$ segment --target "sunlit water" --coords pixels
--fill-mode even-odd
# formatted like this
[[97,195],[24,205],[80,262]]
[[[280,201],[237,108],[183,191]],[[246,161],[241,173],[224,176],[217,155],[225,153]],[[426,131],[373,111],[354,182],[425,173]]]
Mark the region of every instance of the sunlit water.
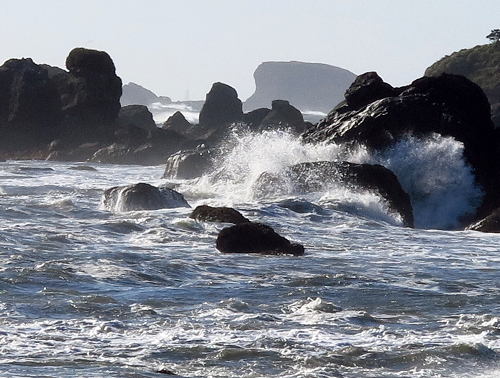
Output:
[[[480,199],[480,190],[473,185],[469,169],[461,159],[461,145],[449,139],[414,140],[410,138],[382,156],[370,156],[365,150],[346,151],[338,146],[304,146],[286,133],[256,136],[244,135],[236,137],[220,160],[217,171],[198,180],[173,183],[193,207],[199,204],[234,206],[251,220],[266,223],[288,239],[304,244],[307,253],[303,257],[220,254],[214,247],[218,232],[227,225],[193,221],[188,208],[112,213],[101,208],[101,193],[109,187],[140,182],[162,185],[163,167],[122,166],[73,163],[11,161],[0,163],[0,377],[157,377],[166,369],[184,377],[496,377],[500,372],[500,237],[493,234],[432,229],[454,227],[457,218],[467,213]],[[383,162],[397,173],[406,190],[412,193],[418,229],[403,228],[397,215],[387,213],[387,207],[372,193],[353,193],[337,186],[320,193],[287,193],[258,199],[251,190],[254,182],[264,169],[277,173],[291,163],[344,158],[356,162]],[[301,213],[286,207],[288,202],[302,203]],[[422,173],[433,169],[434,176]],[[429,177],[419,184],[417,178]]]

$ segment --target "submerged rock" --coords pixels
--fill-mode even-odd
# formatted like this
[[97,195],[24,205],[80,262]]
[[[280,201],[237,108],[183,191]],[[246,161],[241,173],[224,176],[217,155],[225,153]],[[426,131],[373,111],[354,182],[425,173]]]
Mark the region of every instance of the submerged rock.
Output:
[[259,177],[254,185],[254,194],[258,197],[263,197],[282,191],[286,193],[293,192],[311,192],[325,190],[329,185],[337,183],[350,186],[355,189],[369,190],[381,196],[386,202],[391,210],[401,215],[403,224],[408,227],[414,227],[413,212],[409,196],[403,189],[394,173],[381,165],[361,164],[346,162],[338,162],[322,161],[297,164],[291,167],[281,174],[273,174],[265,172]]
[[236,210],[232,208],[224,207],[213,207],[206,205],[202,205],[195,208],[193,212],[191,213],[190,218],[195,219],[201,221],[220,222],[225,223],[231,223],[238,224],[251,222],[240,213]]
[[139,183],[128,186],[118,186],[106,190],[103,195],[103,204],[106,210],[115,211],[155,210],[165,208],[190,207],[182,194],[172,189],[164,187],[158,188],[146,183]]
[[216,241],[216,248],[223,253],[250,253],[273,254],[289,254],[299,256],[304,253],[304,247],[299,244],[293,243],[278,234],[269,226],[259,223],[246,222],[226,228],[220,231]]

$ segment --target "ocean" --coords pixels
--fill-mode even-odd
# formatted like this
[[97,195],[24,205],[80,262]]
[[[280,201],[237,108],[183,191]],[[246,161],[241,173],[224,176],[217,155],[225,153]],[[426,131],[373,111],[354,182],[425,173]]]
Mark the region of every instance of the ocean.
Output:
[[[500,376],[500,236],[459,229],[459,221],[473,212],[483,196],[462,156],[463,146],[452,139],[435,136],[423,140],[409,137],[382,154],[371,154],[364,149],[350,150],[338,145],[302,145],[298,139],[284,132],[269,132],[258,135],[242,134],[229,139],[214,172],[192,181],[162,179],[164,166],[145,166],[33,161],[0,161],[0,377],[159,377],[174,374],[181,377],[492,377]],[[255,181],[264,170],[279,174],[287,166],[304,161],[343,160],[383,164],[395,172],[412,199],[416,229],[403,227],[399,216],[390,212],[386,204],[375,194],[333,184],[318,193],[274,192],[272,187],[256,196]],[[214,246],[217,235],[227,224],[197,222],[188,216],[200,204],[234,207],[250,220],[265,223],[290,240],[305,245],[305,254],[301,257],[219,253]],[[108,211],[102,204],[103,191],[111,187],[139,183],[168,184],[184,195],[192,208],[121,212]]]

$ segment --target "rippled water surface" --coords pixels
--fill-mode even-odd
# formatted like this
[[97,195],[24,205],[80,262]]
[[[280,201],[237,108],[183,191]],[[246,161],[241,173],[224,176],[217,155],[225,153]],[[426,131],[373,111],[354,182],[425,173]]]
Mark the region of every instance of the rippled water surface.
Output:
[[306,253],[303,257],[220,254],[215,248],[215,238],[224,225],[190,220],[188,208],[112,213],[100,208],[101,193],[111,186],[144,182],[159,186],[164,167],[120,166],[18,161],[0,163],[0,376],[7,377],[154,377],[171,372],[183,377],[494,377],[500,375],[500,239],[497,235],[472,232],[403,228],[396,216],[386,214],[384,206],[368,195],[353,196],[338,192],[305,198],[289,197],[310,205],[298,213],[286,207],[281,199],[254,199],[234,189],[224,194],[220,186],[198,181],[173,183],[193,207],[202,203],[233,206],[251,220],[264,222],[289,239],[305,244]]

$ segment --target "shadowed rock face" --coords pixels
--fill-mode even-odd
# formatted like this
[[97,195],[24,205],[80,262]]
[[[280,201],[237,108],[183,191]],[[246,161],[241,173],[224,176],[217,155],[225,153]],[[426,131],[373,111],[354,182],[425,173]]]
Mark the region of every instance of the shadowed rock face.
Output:
[[323,161],[297,164],[289,168],[284,174],[278,175],[264,172],[254,184],[254,193],[260,197],[268,195],[270,191],[280,190],[280,187],[286,187],[288,191],[291,184],[293,191],[306,192],[320,191],[326,189],[329,184],[336,183],[374,192],[382,197],[386,202],[391,210],[401,215],[404,226],[414,227],[413,212],[409,196],[402,188],[395,174],[388,169],[380,165],[362,164],[357,164],[346,162],[337,162]]
[[437,77],[422,77],[406,87],[394,88],[383,82],[372,73],[366,73],[356,80],[346,94],[346,101],[330,112],[326,118],[305,132],[302,137],[305,142],[323,142],[357,144],[363,144],[374,150],[381,150],[390,146],[408,135],[423,136],[435,133],[445,136],[450,136],[464,144],[464,157],[472,167],[477,181],[485,192],[483,203],[478,210],[477,219],[500,206],[500,198],[497,194],[500,187],[499,138],[491,120],[489,102],[481,88],[462,76],[443,74]]
[[165,208],[186,207],[190,207],[183,195],[170,188],[158,188],[145,183],[139,183],[134,185],[114,187],[106,190],[103,196],[103,204],[106,209],[110,211],[124,211],[147,210],[155,210]]
[[199,119],[199,123],[202,127],[210,129],[223,127],[242,120],[243,116],[242,104],[235,89],[226,84],[218,82],[213,84],[212,88],[206,96],[206,100],[200,112]]
[[241,213],[236,210],[232,208],[224,207],[213,207],[206,205],[202,205],[195,208],[195,210],[191,213],[190,218],[202,221],[230,223],[238,224],[250,222],[247,218],[244,217]]
[[305,131],[306,127],[302,113],[298,109],[293,106],[286,100],[273,100],[271,109],[261,108],[244,115],[243,122],[247,124],[252,131],[257,132],[272,130],[289,130],[298,136]]
[[60,124],[62,116],[60,109],[61,105],[56,87],[49,77],[47,70],[28,59],[12,59],[5,62],[0,68],[0,147],[7,149],[32,148],[50,141],[60,133]]
[[289,254],[297,256],[304,254],[304,246],[292,243],[285,238],[276,233],[272,228],[264,224],[247,222],[223,229],[219,234],[216,241],[216,248],[220,251],[226,253],[250,253],[273,254]]
[[67,75],[57,76],[53,79],[58,79],[58,88],[62,102],[62,109],[68,119],[69,131],[70,136],[80,138],[87,133],[86,138],[102,139],[110,136],[112,132],[112,126],[118,115],[121,106],[120,99],[122,92],[122,81],[116,74],[113,61],[106,52],[81,48],[75,48],[69,54],[66,60],[66,66],[69,71]]

